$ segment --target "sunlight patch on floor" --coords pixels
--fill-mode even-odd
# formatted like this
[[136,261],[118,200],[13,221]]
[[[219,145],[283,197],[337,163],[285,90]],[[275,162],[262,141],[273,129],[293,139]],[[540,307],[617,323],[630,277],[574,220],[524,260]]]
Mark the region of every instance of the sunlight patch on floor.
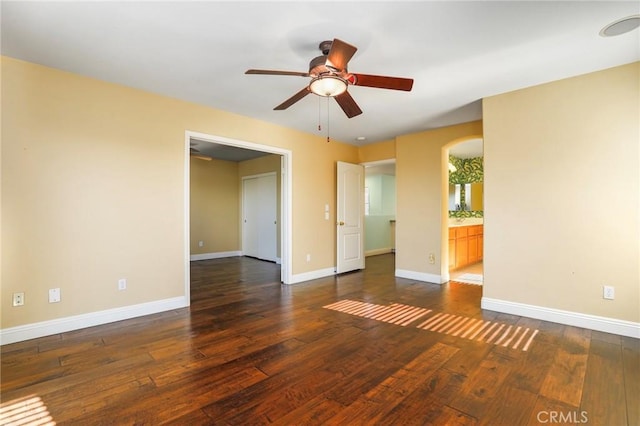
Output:
[[[510,325],[502,323],[443,313],[437,313],[415,326],[424,330],[446,334],[456,337],[527,351],[533,341],[534,337],[538,334],[538,330],[526,327]],[[388,305],[381,305],[345,299],[322,307],[327,309],[402,326],[406,326],[431,313],[429,309],[395,303]]]
[[29,396],[0,404],[0,425],[5,426],[13,425],[18,426],[32,425],[35,426],[48,426],[56,424],[49,412],[46,406],[40,397],[36,396]]

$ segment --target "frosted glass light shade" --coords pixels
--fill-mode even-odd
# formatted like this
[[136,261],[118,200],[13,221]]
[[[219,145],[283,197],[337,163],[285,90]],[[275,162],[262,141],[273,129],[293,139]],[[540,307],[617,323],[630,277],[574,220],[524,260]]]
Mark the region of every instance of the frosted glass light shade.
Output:
[[320,76],[313,79],[310,84],[309,87],[310,90],[317,95],[325,97],[332,97],[337,96],[345,92],[347,88],[347,82],[341,78],[336,76]]

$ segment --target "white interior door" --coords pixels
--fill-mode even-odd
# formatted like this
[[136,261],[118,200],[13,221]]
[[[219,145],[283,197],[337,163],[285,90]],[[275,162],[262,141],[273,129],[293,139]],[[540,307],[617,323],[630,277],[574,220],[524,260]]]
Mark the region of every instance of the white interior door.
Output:
[[243,254],[265,260],[276,261],[277,253],[277,185],[275,173],[261,176],[247,178],[243,178],[243,248]]
[[363,269],[365,265],[364,252],[364,166],[342,162],[337,162],[337,169],[337,258],[336,273],[342,273],[354,270]]
[[258,228],[258,258],[276,262],[277,253],[277,180],[275,174],[259,177],[258,190],[259,203]]
[[258,257],[259,252],[258,245],[258,238],[259,232],[258,228],[259,222],[259,201],[258,190],[259,182],[257,178],[250,178],[248,179],[243,179],[243,218],[242,235],[243,241],[242,250],[243,254],[247,256]]

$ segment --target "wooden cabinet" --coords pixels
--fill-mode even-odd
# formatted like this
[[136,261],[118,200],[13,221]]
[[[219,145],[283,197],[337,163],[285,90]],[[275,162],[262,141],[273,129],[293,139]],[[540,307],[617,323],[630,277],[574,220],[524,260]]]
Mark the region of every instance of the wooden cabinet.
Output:
[[481,261],[483,257],[483,225],[474,225],[470,226],[465,226],[449,228],[449,268],[452,269],[460,268],[467,265]]
[[481,246],[482,242],[483,229],[482,225],[477,225],[475,226],[469,226],[468,235],[468,264],[479,262],[482,258],[481,256],[482,250]]
[[448,250],[449,256],[449,269],[455,269],[455,263],[456,259],[455,255],[456,243],[455,237],[456,238],[455,228],[449,228],[449,237],[448,242],[449,242],[448,246],[449,252]]
[[468,226],[454,228],[456,231],[456,239],[455,262],[455,268],[459,268],[468,264],[469,263],[468,258],[469,251],[468,248]]

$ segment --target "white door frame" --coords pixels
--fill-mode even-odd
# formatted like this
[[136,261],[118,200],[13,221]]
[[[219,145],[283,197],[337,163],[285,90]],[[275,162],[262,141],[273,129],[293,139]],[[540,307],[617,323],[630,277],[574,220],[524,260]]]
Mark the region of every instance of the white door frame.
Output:
[[184,154],[184,255],[185,274],[184,281],[186,299],[190,305],[190,143],[192,138],[207,142],[255,150],[280,155],[281,159],[281,219],[281,281],[285,284],[292,284],[292,255],[291,251],[292,243],[292,151],[272,146],[259,144],[251,142],[186,130],[185,133]]

